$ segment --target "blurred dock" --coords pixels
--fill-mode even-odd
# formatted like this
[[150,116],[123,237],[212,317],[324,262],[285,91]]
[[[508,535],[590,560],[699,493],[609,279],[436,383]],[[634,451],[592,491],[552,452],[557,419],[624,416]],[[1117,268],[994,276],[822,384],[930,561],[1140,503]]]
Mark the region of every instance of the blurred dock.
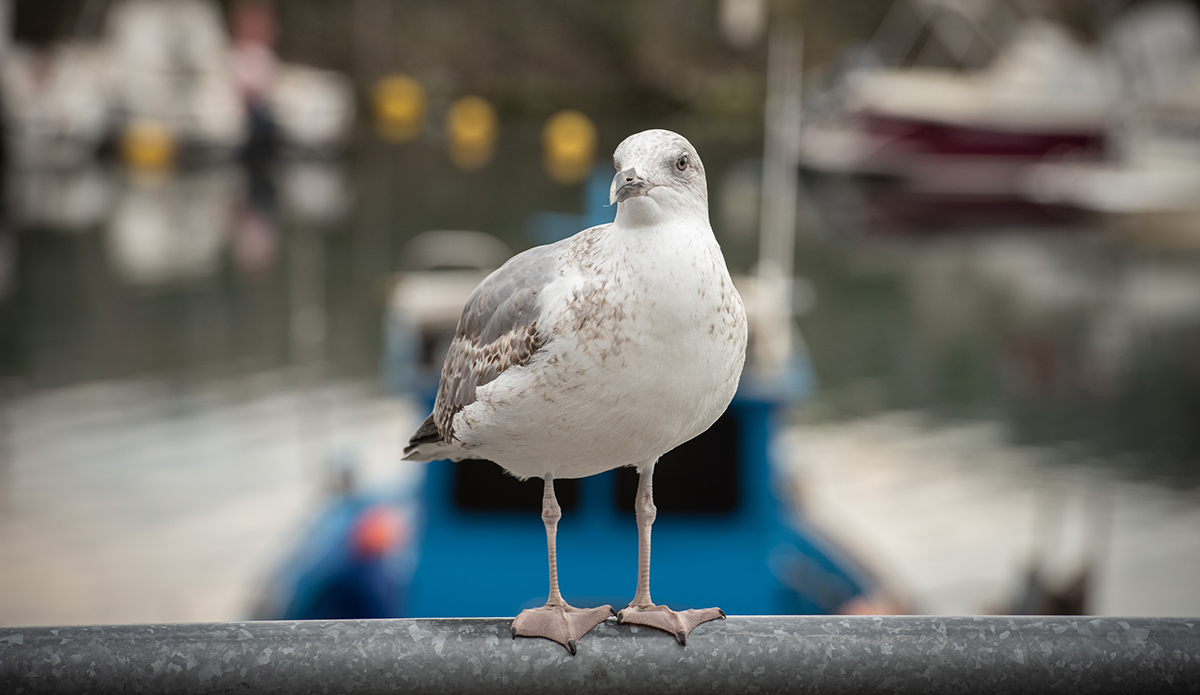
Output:
[[417,418],[405,402],[379,397],[372,383],[333,382],[314,390],[285,370],[196,385],[153,379],[97,383],[54,390],[12,400],[4,408],[5,453],[0,458],[0,606],[0,625],[31,625],[126,622],[237,620],[246,616],[258,591],[324,493],[327,453],[345,445],[359,460],[359,479],[366,485],[401,486],[418,470],[400,461],[403,438]]
[[1019,446],[1006,441],[1005,431],[993,423],[949,424],[932,422],[916,413],[895,413],[849,422],[796,426],[790,431],[788,449],[799,504],[818,525],[859,554],[872,558],[887,580],[905,589],[917,614],[1013,613],[1029,568],[1038,567],[1049,585],[1066,586],[1081,570],[1093,573],[1085,613],[1104,615],[1194,616],[1200,614],[1200,489],[1173,489],[1151,481],[1138,481],[1090,466],[1062,462],[1062,453],[1046,447]]

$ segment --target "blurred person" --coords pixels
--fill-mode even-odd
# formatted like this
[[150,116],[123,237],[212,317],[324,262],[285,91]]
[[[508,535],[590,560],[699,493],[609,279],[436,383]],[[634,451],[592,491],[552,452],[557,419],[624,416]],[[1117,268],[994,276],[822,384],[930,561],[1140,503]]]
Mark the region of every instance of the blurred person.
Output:
[[274,5],[268,0],[237,0],[231,10],[232,59],[235,82],[246,107],[249,131],[243,154],[247,170],[248,188],[246,199],[236,208],[232,239],[233,255],[238,268],[250,275],[261,275],[273,265],[279,245],[276,189],[271,164],[278,150],[280,137],[277,122],[271,106],[271,95],[279,76],[279,60],[274,48],[277,37],[277,23]]
[[238,0],[233,7],[231,15],[231,33],[233,38],[232,59],[235,82],[245,103],[249,121],[250,132],[246,148],[248,158],[252,160],[273,154],[277,144],[277,128],[270,106],[270,94],[279,74],[279,62],[274,47],[277,36],[276,10],[270,0]]
[[277,258],[280,242],[279,217],[279,200],[275,170],[273,166],[277,140],[274,135],[274,127],[268,119],[254,125],[245,152],[246,187],[244,197],[236,204],[233,212],[232,243],[233,258],[239,270],[249,276],[262,276],[273,266]]

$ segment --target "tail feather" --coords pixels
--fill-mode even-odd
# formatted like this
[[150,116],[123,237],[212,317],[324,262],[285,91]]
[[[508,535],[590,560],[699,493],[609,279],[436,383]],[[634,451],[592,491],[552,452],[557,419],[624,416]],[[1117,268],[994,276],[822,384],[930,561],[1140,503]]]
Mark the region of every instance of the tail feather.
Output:
[[406,448],[406,454],[409,449],[426,443],[442,441],[442,437],[434,421],[432,412],[418,428],[412,436]]
[[404,450],[403,460],[422,462],[427,462],[446,459],[458,460],[464,457],[464,452],[444,440],[433,419],[434,415],[430,414],[412,436]]

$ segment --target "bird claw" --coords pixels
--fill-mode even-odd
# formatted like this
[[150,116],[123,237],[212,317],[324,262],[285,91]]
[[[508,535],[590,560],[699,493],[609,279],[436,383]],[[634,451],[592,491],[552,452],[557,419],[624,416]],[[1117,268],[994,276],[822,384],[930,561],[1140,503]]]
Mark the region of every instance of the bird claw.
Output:
[[659,629],[672,634],[682,646],[686,646],[688,636],[695,627],[705,622],[726,617],[720,608],[688,609],[680,612],[674,611],[665,606],[651,604],[646,606],[628,606],[617,614],[618,623],[644,626]]
[[511,626],[512,637],[540,637],[557,642],[567,648],[568,652],[574,656],[577,652],[577,640],[596,626],[615,613],[609,605],[592,608],[576,608],[565,604],[559,605],[548,605],[524,610],[515,618]]

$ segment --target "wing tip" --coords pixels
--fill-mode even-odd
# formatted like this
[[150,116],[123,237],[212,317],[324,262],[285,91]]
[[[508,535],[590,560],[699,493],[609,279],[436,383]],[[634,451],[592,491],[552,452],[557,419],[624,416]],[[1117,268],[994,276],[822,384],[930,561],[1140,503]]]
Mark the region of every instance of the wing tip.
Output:
[[433,413],[430,413],[420,427],[413,432],[413,436],[408,438],[408,445],[404,449],[404,460],[409,461],[413,461],[412,456],[419,453],[419,451],[424,444],[432,444],[442,442],[442,432],[439,432],[437,424],[433,420]]

